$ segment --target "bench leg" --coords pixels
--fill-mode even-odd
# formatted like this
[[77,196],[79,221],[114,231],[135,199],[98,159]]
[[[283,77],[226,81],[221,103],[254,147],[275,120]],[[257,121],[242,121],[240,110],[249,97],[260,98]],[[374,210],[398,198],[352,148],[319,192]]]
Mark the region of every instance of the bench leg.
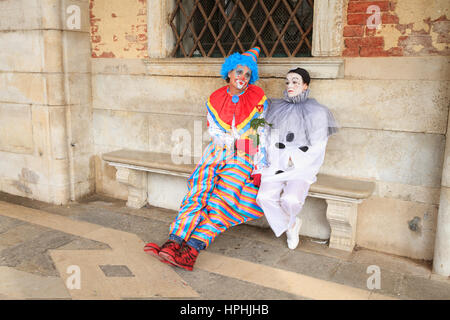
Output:
[[331,232],[329,244],[329,248],[333,248],[351,252],[355,245],[357,210],[358,203],[347,202],[335,200],[326,199],[327,205],[327,211],[326,216],[331,228]]
[[133,208],[139,209],[146,205],[147,201],[147,172],[141,171],[125,168],[118,167],[116,174],[116,180],[128,186],[128,197],[127,206]]

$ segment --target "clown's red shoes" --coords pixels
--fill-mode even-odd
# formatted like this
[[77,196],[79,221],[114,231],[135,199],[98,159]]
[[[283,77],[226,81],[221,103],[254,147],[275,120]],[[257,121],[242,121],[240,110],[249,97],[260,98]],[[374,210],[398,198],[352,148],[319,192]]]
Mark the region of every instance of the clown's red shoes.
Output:
[[144,251],[157,258],[162,262],[170,264],[187,270],[192,271],[196,260],[199,253],[196,249],[184,243],[181,245],[175,241],[169,240],[160,247],[154,243],[149,243],[144,247]]
[[161,249],[159,255],[174,265],[187,270],[192,271],[196,260],[199,253],[196,249],[190,246],[185,243],[182,244],[181,249],[177,250],[166,249],[166,250]]
[[170,264],[173,265],[167,260],[162,258],[159,254],[162,248],[164,248],[164,246],[165,244],[167,248],[167,242],[160,248],[157,244],[153,243],[149,243],[145,245],[144,250],[147,253],[155,257],[159,260],[164,263]]
[[164,258],[164,256],[175,256],[177,251],[178,252],[181,248],[181,245],[177,242],[173,240],[167,240],[161,247],[161,249],[159,253],[160,258]]

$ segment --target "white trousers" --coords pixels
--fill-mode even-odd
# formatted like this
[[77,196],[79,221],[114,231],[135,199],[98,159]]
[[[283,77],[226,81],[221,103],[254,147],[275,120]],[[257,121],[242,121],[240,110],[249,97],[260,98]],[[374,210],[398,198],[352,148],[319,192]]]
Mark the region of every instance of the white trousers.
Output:
[[290,228],[294,226],[295,222],[295,219],[300,212],[302,208],[309,190],[310,185],[308,182],[301,180],[289,180],[291,181],[279,182],[274,182],[262,181],[257,197],[256,201],[263,210],[267,220],[274,233],[278,237]]

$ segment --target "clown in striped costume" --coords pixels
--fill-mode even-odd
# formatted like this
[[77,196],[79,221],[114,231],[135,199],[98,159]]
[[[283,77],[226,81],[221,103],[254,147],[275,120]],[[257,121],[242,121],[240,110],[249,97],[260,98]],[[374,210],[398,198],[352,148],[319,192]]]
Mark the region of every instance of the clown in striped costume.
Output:
[[206,102],[208,129],[212,140],[204,151],[201,159],[188,180],[188,192],[182,202],[178,215],[170,225],[169,240],[160,247],[154,243],[147,244],[144,250],[166,263],[191,270],[200,251],[208,247],[219,234],[231,227],[263,216],[263,212],[256,202],[262,169],[267,166],[266,159],[264,126],[255,126],[254,123],[263,118],[267,109],[267,100],[263,90],[253,84],[258,78],[257,60],[260,48],[256,47],[242,54],[235,53],[227,58],[222,66],[221,74],[228,84],[212,93]]

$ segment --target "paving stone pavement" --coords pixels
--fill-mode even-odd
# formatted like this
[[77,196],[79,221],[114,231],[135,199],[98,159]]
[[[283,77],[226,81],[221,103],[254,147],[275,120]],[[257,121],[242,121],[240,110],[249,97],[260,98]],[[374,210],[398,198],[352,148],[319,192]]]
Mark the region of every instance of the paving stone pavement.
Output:
[[[328,248],[326,244],[315,243],[313,239],[303,238],[298,248],[294,250],[287,249],[285,235],[277,239],[270,230],[250,225],[241,225],[230,229],[217,238],[205,252],[201,254],[193,272],[169,266],[144,253],[141,246],[148,242],[164,243],[167,238],[168,227],[177,212],[148,206],[138,210],[125,207],[125,201],[94,195],[62,207],[33,200],[0,193],[0,299],[168,299],[172,298],[205,299],[299,300],[308,299],[450,299],[450,280],[432,274],[430,262],[412,260],[359,248],[350,253]],[[90,280],[85,291],[67,287],[72,275],[65,271],[72,258],[84,265],[80,274]],[[368,266],[378,266],[381,276],[379,289],[368,290],[368,279],[372,274],[367,272]],[[159,272],[166,277],[160,281],[156,278]],[[43,215],[39,219],[33,219],[35,215]],[[146,288],[146,283],[150,283],[153,288]]]

